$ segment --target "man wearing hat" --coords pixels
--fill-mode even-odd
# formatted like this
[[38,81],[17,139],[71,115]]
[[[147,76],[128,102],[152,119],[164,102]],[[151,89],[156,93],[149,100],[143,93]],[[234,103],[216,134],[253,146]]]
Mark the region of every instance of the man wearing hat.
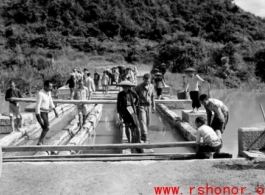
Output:
[[139,100],[140,103],[138,112],[138,116],[141,129],[141,138],[145,143],[147,140],[148,129],[150,122],[150,107],[152,108],[152,112],[156,111],[155,110],[155,103],[154,86],[155,85],[151,84],[151,75],[147,73],[143,77],[143,83],[139,84],[135,89],[136,92],[139,97],[140,101]]
[[196,108],[198,112],[198,110],[201,106],[201,104],[199,100],[199,85],[204,82],[205,82],[197,73],[196,75],[196,70],[192,68],[189,68],[185,70],[186,74],[187,74],[187,78],[186,93],[189,91],[191,100],[192,100],[192,105],[193,111],[191,112],[195,112],[195,108]]
[[140,131],[139,122],[137,116],[137,111],[136,107],[137,107],[139,102],[139,98],[137,94],[132,90],[131,91],[131,87],[135,85],[129,81],[123,81],[117,84],[117,85],[122,87],[123,89],[122,91],[118,93],[117,104],[117,113],[119,120],[125,124],[126,134],[129,143],[140,143]]
[[160,69],[161,72],[163,76],[165,75],[166,71],[166,64],[164,63],[162,63]]

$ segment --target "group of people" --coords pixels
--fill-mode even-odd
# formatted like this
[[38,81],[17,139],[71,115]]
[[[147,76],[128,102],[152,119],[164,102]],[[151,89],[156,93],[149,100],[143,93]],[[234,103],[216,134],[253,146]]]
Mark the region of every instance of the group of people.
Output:
[[[128,80],[122,81],[117,86],[121,86],[123,90],[118,93],[117,104],[117,112],[119,120],[125,124],[126,134],[129,143],[140,143],[142,139],[142,141],[146,143],[148,140],[148,127],[150,123],[150,113],[155,111],[155,90],[154,86],[151,82],[151,75],[146,73],[143,77],[143,82],[136,86],[136,85]],[[136,151],[140,153],[140,150]]]
[[[129,143],[140,143],[142,139],[145,144],[148,140],[148,127],[150,123],[150,113],[155,111],[155,89],[157,92],[158,100],[160,95],[159,90],[164,81],[163,75],[158,72],[154,74],[153,78],[150,73],[143,76],[143,82],[138,85],[130,79],[131,70],[127,69],[130,71],[126,71],[125,77],[115,81],[117,85],[122,87],[122,91],[118,92],[117,103],[117,112],[119,120],[125,124],[126,134]],[[222,134],[226,127],[229,117],[229,112],[227,107],[222,101],[210,97],[210,94],[200,94],[199,84],[206,82],[196,72],[196,70],[190,68],[185,70],[188,76],[186,88],[186,92],[189,92],[192,102],[193,112],[197,112],[202,104],[205,108],[207,115],[207,121],[202,117],[196,118],[195,123],[198,130],[196,142],[198,143],[197,152],[198,156],[206,153],[213,152],[219,153],[222,146]],[[45,136],[49,130],[49,121],[48,114],[51,107],[54,110],[55,116],[59,117],[51,96],[53,85],[49,80],[44,82],[44,88],[37,93],[35,112],[37,120],[42,128],[43,129],[37,145],[42,145]],[[71,99],[80,100],[89,100],[91,97],[91,93],[96,90],[95,83],[95,79],[99,80],[100,76],[96,71],[94,75],[94,79],[91,78],[88,70],[84,69],[84,73],[82,75],[74,70],[68,82],[71,92]],[[17,88],[13,79],[10,83],[10,87],[6,92],[5,100],[10,102],[9,107],[11,124],[13,132],[15,131],[14,119],[16,116],[17,122],[17,131],[21,126],[22,116],[20,112],[20,106],[18,102],[12,100],[11,98],[22,98],[21,92]],[[77,104],[80,128],[85,121],[88,111],[87,104]],[[107,77],[108,76],[106,72],[104,72],[102,78]],[[200,143],[201,137],[203,137],[203,143]],[[152,83],[152,78],[155,84],[154,86]],[[74,78],[74,82],[70,80]],[[137,152],[141,152],[140,150],[136,150]]]
[[[211,97],[210,90],[208,94],[201,94],[199,88],[200,84],[205,83],[209,84],[204,80],[197,74],[195,69],[189,68],[185,70],[188,77],[187,80],[187,84],[185,90],[187,94],[189,92],[192,103],[193,113],[198,111],[202,104],[205,108],[207,115],[207,125],[205,120],[202,116],[195,119],[195,124],[198,128],[196,141],[198,145],[197,146],[197,156],[200,158],[204,158],[211,154],[212,155],[214,152],[218,154],[222,146],[222,135],[226,127],[229,117],[229,112],[227,106],[221,101],[217,99]],[[201,137],[203,138],[203,143],[200,143]],[[207,157],[212,158],[212,156]]]
[[99,90],[99,86],[101,82],[102,90],[104,95],[108,93],[110,84],[111,85],[115,85],[122,81],[127,80],[128,80],[136,85],[137,83],[137,79],[138,71],[136,66],[135,65],[133,69],[129,67],[125,68],[124,64],[123,66],[113,67],[114,68],[104,70],[102,76],[99,74],[97,70],[95,70],[94,76],[93,80],[91,77],[91,73],[85,68],[82,72],[81,70],[77,71],[75,68],[71,73],[71,76],[67,82],[66,81],[66,85],[69,85],[71,95],[71,97],[74,91],[74,90],[77,86],[79,81],[83,79],[85,87],[87,87],[90,93],[90,98],[92,92],[97,91]]

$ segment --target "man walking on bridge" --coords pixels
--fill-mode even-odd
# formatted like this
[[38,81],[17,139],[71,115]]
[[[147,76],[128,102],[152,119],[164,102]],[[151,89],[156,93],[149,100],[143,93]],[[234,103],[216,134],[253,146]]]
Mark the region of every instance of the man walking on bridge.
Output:
[[15,132],[15,128],[14,117],[16,117],[17,123],[17,129],[21,128],[22,124],[22,116],[20,112],[20,106],[18,102],[12,101],[11,102],[10,98],[22,98],[22,96],[20,90],[16,88],[15,83],[13,80],[10,83],[10,88],[6,91],[5,100],[10,102],[9,106],[10,118],[10,122],[12,130],[12,132]]
[[44,82],[44,89],[43,89],[38,92],[36,105],[35,110],[37,120],[42,128],[43,129],[39,140],[37,144],[37,145],[41,145],[43,144],[43,140],[49,130],[49,117],[48,119],[49,108],[52,108],[54,111],[56,117],[58,118],[58,114],[56,110],[55,111],[55,106],[52,99],[51,94],[51,90],[52,92],[53,84],[51,83],[52,82],[48,80]]
[[141,140],[144,140],[142,141],[147,142],[148,127],[149,127],[150,121],[150,105],[153,113],[155,110],[155,100],[154,87],[152,83],[151,85],[151,75],[149,74],[145,74],[143,77],[143,83],[139,84],[135,89],[136,92],[139,97],[139,103],[140,103],[138,112],[138,116],[141,129]]

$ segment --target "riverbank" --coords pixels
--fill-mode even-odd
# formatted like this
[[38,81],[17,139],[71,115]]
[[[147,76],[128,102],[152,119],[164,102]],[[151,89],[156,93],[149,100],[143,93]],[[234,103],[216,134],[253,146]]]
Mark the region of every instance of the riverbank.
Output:
[[[265,162],[255,162],[242,159],[233,159],[229,160],[198,160],[176,161],[151,161],[129,162],[113,162],[109,163],[95,162],[83,162],[39,163],[4,163],[0,187],[0,194],[11,195],[25,194],[29,195],[44,194],[68,194],[79,195],[94,194],[136,195],[155,194],[154,187],[174,187],[172,186],[180,187],[179,194],[187,195],[189,194],[198,194],[198,187],[200,186],[205,188],[207,184],[211,186],[218,192],[218,187],[222,188],[226,186],[236,191],[236,186],[239,190],[237,194],[256,194],[255,191],[260,184],[264,186]],[[241,188],[245,186],[244,193],[240,193]],[[190,187],[195,187],[191,193],[190,192]],[[229,194],[236,194],[231,192]]]

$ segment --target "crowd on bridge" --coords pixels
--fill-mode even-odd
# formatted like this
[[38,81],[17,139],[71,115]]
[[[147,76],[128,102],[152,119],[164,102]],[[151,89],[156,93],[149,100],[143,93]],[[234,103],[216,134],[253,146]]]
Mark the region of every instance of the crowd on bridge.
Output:
[[[135,66],[133,69],[120,66],[105,70],[101,76],[96,70],[92,79],[91,74],[87,69],[82,70],[84,71],[73,69],[70,74],[70,78],[66,83],[70,89],[70,98],[77,100],[87,100],[91,99],[92,93],[99,90],[101,83],[103,94],[107,94],[109,85],[114,85],[122,88],[117,97],[117,115],[120,123],[124,124],[127,138],[129,143],[148,143],[148,129],[150,122],[150,113],[156,110],[155,97],[161,99],[162,90],[165,85],[164,72],[157,69],[143,75],[143,81],[138,85],[137,80],[138,71]],[[198,117],[195,121],[198,131],[196,140],[198,144],[197,150],[197,154],[213,152],[219,153],[222,146],[222,136],[229,118],[228,109],[222,101],[212,98],[210,93],[201,95],[199,87],[202,83],[208,83],[197,74],[195,69],[189,68],[185,70],[188,80],[184,91],[189,92],[192,103],[193,112],[197,112],[202,104],[205,108],[207,115],[207,121],[202,117]],[[49,119],[48,115],[50,107],[54,110],[55,116],[58,116],[50,93],[53,87],[52,81],[45,81],[43,90],[38,91],[36,107],[36,117],[43,130],[39,140],[38,145],[42,145],[46,134],[49,130]],[[15,131],[14,120],[15,116],[18,121],[18,128],[21,127],[22,116],[20,112],[20,107],[19,103],[9,98],[15,97],[22,98],[20,91],[16,87],[14,81],[10,81],[10,88],[6,93],[6,101],[10,101],[10,118],[13,131]],[[80,103],[77,106],[79,117],[79,123],[80,129],[85,121],[88,111],[87,104]],[[135,152],[143,152],[139,149],[136,149]],[[204,143],[200,142],[202,136]]]

